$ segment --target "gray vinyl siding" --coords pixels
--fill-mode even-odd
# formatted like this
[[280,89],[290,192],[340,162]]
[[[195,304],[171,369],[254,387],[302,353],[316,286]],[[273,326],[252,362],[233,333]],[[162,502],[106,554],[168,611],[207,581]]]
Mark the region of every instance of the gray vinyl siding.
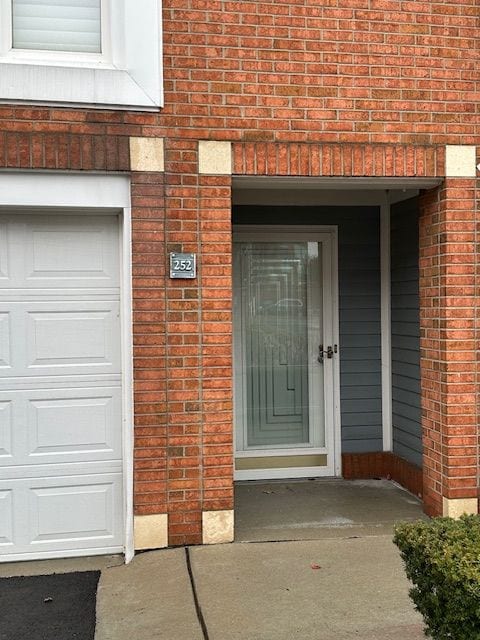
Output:
[[382,451],[381,345],[380,298],[379,207],[291,207],[242,205],[234,207],[233,224],[274,224],[337,225],[339,237],[339,293],[341,401],[342,452],[350,453]]
[[392,327],[392,391],[393,425],[393,449],[396,454],[418,466],[422,466],[422,436],[421,432],[419,320],[418,267],[418,206],[416,198],[393,205],[391,213],[391,281],[392,311],[391,315]]

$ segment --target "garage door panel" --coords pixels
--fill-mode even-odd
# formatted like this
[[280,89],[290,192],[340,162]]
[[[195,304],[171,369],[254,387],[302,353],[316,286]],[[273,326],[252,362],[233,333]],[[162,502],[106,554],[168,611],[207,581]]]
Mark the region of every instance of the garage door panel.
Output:
[[[103,462],[122,459],[121,420],[122,400],[120,387],[101,387],[81,389],[50,389],[20,390],[0,393],[0,462],[5,466],[50,465],[68,463],[88,463]],[[13,422],[17,426],[13,439]],[[25,475],[26,471],[23,469],[18,472]]]
[[114,354],[112,349],[111,332],[118,333],[117,325],[118,306],[111,302],[113,309],[93,310],[52,311],[28,312],[28,343],[27,366],[31,369],[37,367],[43,368],[48,366],[63,367],[98,365],[112,368],[113,364]]
[[11,357],[10,340],[11,328],[10,313],[5,311],[0,313],[0,369],[9,369],[11,366]]
[[6,314],[5,308],[10,307],[9,320],[5,325],[8,336],[10,360],[10,366],[0,366],[0,377],[20,377],[29,376],[105,374],[120,373],[121,367],[119,344],[120,336],[120,314],[119,301],[98,301],[64,302],[60,304],[55,302],[11,302],[1,301],[0,306],[0,314]]
[[1,285],[11,288],[43,288],[88,287],[92,288],[119,287],[119,272],[118,268],[119,252],[117,221],[114,216],[85,216],[74,218],[67,216],[36,216],[20,215],[15,217],[0,216],[0,248],[3,236],[6,249],[3,253],[5,266],[0,262],[0,274],[5,272],[8,282]]
[[109,251],[111,244],[106,244],[105,231],[105,225],[97,223],[94,229],[76,224],[61,229],[56,225],[44,225],[40,228],[32,230],[28,245],[29,249],[27,256],[27,286],[38,284],[43,287],[47,283],[52,286],[52,279],[59,281],[62,285],[67,280],[74,281],[77,287],[80,279],[84,285],[86,280],[90,286],[95,283],[102,286],[115,286],[118,282],[112,267],[112,256]]
[[13,457],[12,453],[13,431],[13,420],[12,401],[0,401],[0,464],[5,464],[5,459],[8,458],[12,459]]
[[115,509],[114,500],[115,490],[112,482],[102,482],[91,480],[83,479],[84,484],[74,485],[70,479],[63,480],[66,484],[62,484],[62,479],[58,479],[56,486],[48,487],[32,487],[29,494],[31,520],[30,543],[75,540],[87,538],[114,538],[114,513]]
[[4,548],[7,544],[11,546],[14,544],[13,537],[13,494],[12,490],[0,490],[0,553],[4,553]]
[[123,539],[122,502],[122,473],[112,474],[73,476],[62,476],[57,478],[23,479],[0,482],[0,514],[7,516],[0,526],[0,552],[3,561],[22,554],[30,554],[34,557],[41,557],[55,552],[102,549],[107,553],[121,551]]
[[119,426],[121,411],[120,389],[114,389],[107,395],[101,395],[92,390],[92,396],[72,397],[50,397],[45,399],[29,401],[28,431],[30,448],[29,455],[36,457],[38,463],[44,463],[45,459],[49,460],[68,457],[76,459],[83,458],[92,459],[93,452],[103,459],[110,457],[121,459],[121,442]]
[[9,285],[5,283],[9,280],[10,269],[9,268],[9,245],[8,238],[9,230],[7,222],[4,218],[0,217],[0,281],[3,287]]

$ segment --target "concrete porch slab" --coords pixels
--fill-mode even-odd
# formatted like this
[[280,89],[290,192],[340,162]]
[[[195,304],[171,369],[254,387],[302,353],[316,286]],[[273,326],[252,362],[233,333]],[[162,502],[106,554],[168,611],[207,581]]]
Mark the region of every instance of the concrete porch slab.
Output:
[[403,520],[414,520],[425,517],[422,511],[421,502],[414,496],[388,480],[360,480],[354,481],[320,479],[313,480],[236,483],[235,491],[235,542],[260,541],[299,540],[340,537],[391,534],[395,522]]

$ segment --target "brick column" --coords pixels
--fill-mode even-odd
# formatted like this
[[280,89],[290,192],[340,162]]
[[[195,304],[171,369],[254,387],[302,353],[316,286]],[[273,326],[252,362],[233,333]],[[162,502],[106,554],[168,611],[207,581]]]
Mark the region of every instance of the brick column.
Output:
[[166,452],[166,495],[168,514],[168,545],[177,545],[232,541],[233,535],[233,467],[232,384],[231,189],[231,145],[227,142],[201,142],[168,138],[165,142],[165,266],[170,252],[195,253],[197,257],[197,276],[195,280],[165,278],[165,317]]
[[164,230],[165,205],[164,198],[164,141],[160,138],[130,138],[130,155],[132,174],[131,194],[132,200],[132,282],[134,373],[134,530],[136,550],[164,547],[168,544],[167,531],[168,521],[166,487],[166,404],[165,371]]
[[233,407],[232,312],[232,252],[231,195],[232,151],[230,142],[200,141],[199,146],[199,214],[202,263],[200,275],[201,317],[201,346],[202,368],[201,395],[203,412],[202,421],[202,463],[203,475],[202,542],[207,544],[233,541]]
[[447,178],[439,188],[424,195],[421,202],[420,231],[420,298],[422,415],[424,455],[424,493],[425,511],[430,515],[448,515],[456,517],[464,512],[477,514],[478,460],[478,412],[477,396],[476,333],[478,306],[476,293],[476,228],[477,224],[476,201],[475,159],[471,167],[471,147],[451,149],[450,162],[447,148]]
[[169,518],[168,542],[170,546],[202,543],[202,510],[203,478],[201,454],[202,435],[200,317],[201,309],[201,295],[199,281],[202,265],[198,200],[198,157],[196,141],[167,138],[165,144],[166,193],[165,246],[164,265],[168,265],[170,253],[196,253],[198,265],[197,279],[171,279],[167,272],[165,281],[166,321],[167,478],[167,502]]

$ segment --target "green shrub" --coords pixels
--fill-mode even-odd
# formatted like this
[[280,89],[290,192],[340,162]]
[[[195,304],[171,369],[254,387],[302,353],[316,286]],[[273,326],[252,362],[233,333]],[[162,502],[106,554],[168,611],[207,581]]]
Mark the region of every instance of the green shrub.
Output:
[[464,515],[458,520],[447,518],[436,518],[427,522],[400,523],[395,529],[394,542],[399,547],[408,577],[414,585],[409,594],[417,609],[423,616],[426,625],[425,633],[436,640],[480,640],[480,516]]

